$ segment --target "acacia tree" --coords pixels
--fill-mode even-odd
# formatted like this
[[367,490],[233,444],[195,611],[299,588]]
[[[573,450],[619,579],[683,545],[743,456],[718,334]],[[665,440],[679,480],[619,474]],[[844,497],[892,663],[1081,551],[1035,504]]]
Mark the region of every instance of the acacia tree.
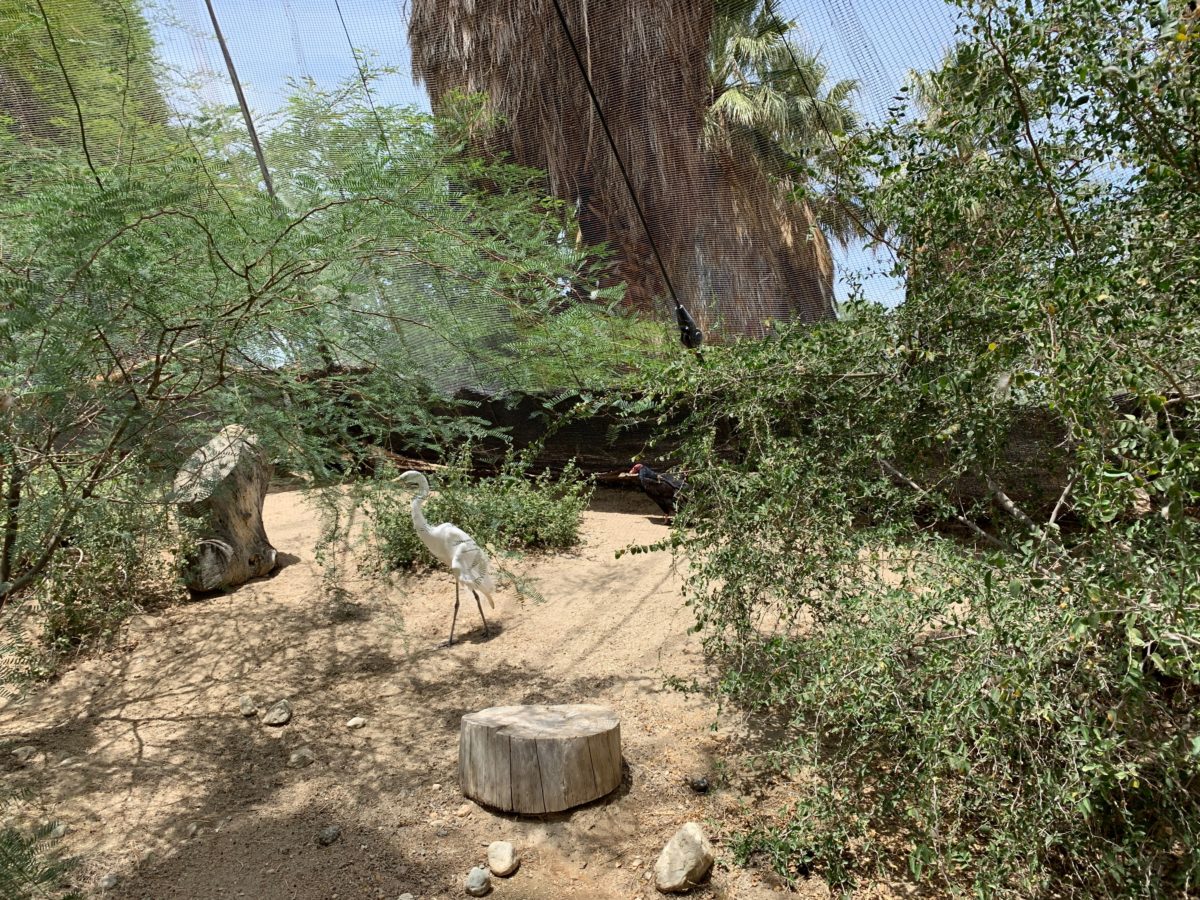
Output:
[[765,319],[817,320],[833,316],[831,263],[816,218],[806,206],[783,201],[755,160],[744,155],[715,152],[703,142],[706,112],[711,102],[712,41],[718,12],[714,3],[668,2],[648,4],[625,0],[597,5],[565,0],[561,5],[650,226],[650,238],[641,226],[551,0],[472,0],[419,0],[413,4],[410,28],[414,73],[426,83],[436,109],[452,91],[481,92],[504,124],[476,138],[478,146],[548,173],[550,191],[578,208],[581,245],[611,245],[616,264],[608,280],[626,282],[628,304],[646,310],[666,292],[649,241],[659,248],[673,285],[707,331],[717,324],[727,335],[761,334]]

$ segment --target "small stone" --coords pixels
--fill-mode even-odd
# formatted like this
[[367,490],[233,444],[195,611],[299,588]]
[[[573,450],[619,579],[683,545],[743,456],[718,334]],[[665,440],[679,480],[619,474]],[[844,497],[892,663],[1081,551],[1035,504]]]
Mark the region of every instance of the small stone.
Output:
[[13,755],[21,765],[25,765],[36,759],[40,754],[41,751],[36,747],[27,745],[16,748],[12,751]]
[[706,794],[710,788],[710,783],[707,777],[701,776],[689,779],[689,785],[693,791],[699,794]]
[[433,791],[437,791],[441,789],[442,785],[439,783],[435,783],[431,786]]
[[61,840],[68,832],[69,828],[66,824],[60,823],[56,823],[50,832],[50,838],[56,840]]
[[520,860],[511,843],[506,841],[495,841],[488,846],[487,853],[487,864],[492,874],[499,877],[507,877],[515,873],[519,866]]
[[472,804],[468,803],[463,803],[456,811],[456,816],[463,817],[470,815],[473,809]]
[[59,761],[58,766],[62,767],[66,767],[74,764],[76,761],[73,757],[67,756]]
[[447,837],[450,833],[448,828],[442,826],[437,829],[435,833],[437,837],[442,838]]
[[687,891],[701,883],[711,870],[715,857],[712,847],[699,825],[689,821],[667,843],[655,864],[654,871],[656,888],[662,893],[679,893]]
[[352,729],[361,729],[367,724],[365,718],[356,716],[346,722],[346,727]]
[[246,694],[239,697],[239,706],[240,712],[243,716],[248,717],[256,715],[258,711],[257,704],[250,695]]
[[487,895],[491,890],[490,874],[487,868],[479,867],[475,867],[469,872],[464,885],[466,893],[471,896],[480,897]]
[[292,707],[289,701],[285,699],[279,701],[268,709],[262,720],[264,725],[273,726],[280,726],[285,725],[291,720],[293,712]]
[[331,825],[322,829],[319,833],[317,839],[318,844],[322,846],[330,846],[340,838],[342,831],[341,827],[336,825]]
[[635,858],[630,866],[634,869],[640,869],[643,864],[643,860],[640,858]]
[[198,823],[190,823],[186,830],[186,836],[190,839],[196,837],[200,830],[200,827]]
[[98,883],[98,886],[101,890],[106,891],[114,889],[117,885],[119,881],[118,876],[113,873],[109,873],[101,878]]
[[288,760],[289,767],[296,768],[303,768],[312,764],[316,759],[315,753],[308,747],[306,746],[298,749],[290,754]]
[[397,900],[415,900],[414,894],[409,893],[403,893]]

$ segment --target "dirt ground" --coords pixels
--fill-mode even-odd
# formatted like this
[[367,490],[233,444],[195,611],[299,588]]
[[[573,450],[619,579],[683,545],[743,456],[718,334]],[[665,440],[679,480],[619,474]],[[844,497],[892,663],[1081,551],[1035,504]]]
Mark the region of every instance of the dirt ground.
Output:
[[[527,558],[514,566],[544,594],[545,602],[521,602],[509,588],[489,613],[493,634],[486,639],[473,602],[463,602],[455,647],[444,649],[454,599],[449,573],[404,577],[389,585],[349,572],[347,601],[336,605],[323,596],[315,554],[318,515],[302,491],[268,496],[265,525],[286,564],[274,575],[230,593],[137,618],[119,649],[80,662],[59,680],[0,710],[0,769],[11,792],[26,796],[20,816],[65,823],[64,850],[84,860],[76,875],[86,896],[117,898],[334,898],[461,897],[468,869],[484,863],[489,841],[510,840],[523,857],[515,877],[493,880],[496,898],[629,898],[657,896],[649,873],[664,842],[689,819],[705,825],[721,856],[712,883],[695,895],[732,898],[775,897],[782,889],[766,876],[733,868],[722,837],[751,801],[724,787],[699,796],[686,785],[688,776],[714,775],[717,758],[739,751],[745,724],[718,713],[713,702],[664,688],[665,678],[704,679],[701,651],[668,553],[614,556],[614,550],[665,535],[657,509],[641,494],[602,491],[585,517],[583,546],[569,554]],[[461,715],[493,705],[578,702],[607,704],[620,715],[626,772],[622,786],[611,797],[565,814],[536,818],[497,815],[464,799],[457,786],[457,737]],[[260,710],[284,697],[294,706],[294,718],[282,729],[263,726]],[[289,767],[289,754],[310,747],[316,761],[305,768]],[[237,703],[243,693],[258,700],[260,716],[244,718]],[[10,750],[33,745],[40,755],[20,766]],[[322,847],[317,834],[332,824],[342,829],[336,842]],[[824,885],[813,881],[804,894],[825,897]],[[367,719],[361,730],[345,726],[353,716]]]

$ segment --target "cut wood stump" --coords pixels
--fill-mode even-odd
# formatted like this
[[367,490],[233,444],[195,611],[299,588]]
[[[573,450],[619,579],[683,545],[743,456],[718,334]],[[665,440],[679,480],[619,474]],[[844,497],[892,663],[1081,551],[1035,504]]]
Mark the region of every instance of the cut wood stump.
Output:
[[597,705],[530,705],[494,707],[462,717],[460,735],[460,784],[464,794],[482,804],[499,810],[527,814],[539,814],[563,811],[603,797],[619,787],[622,773],[619,719],[613,711]]
[[198,546],[185,566],[184,582],[192,590],[205,591],[229,588],[269,573],[275,567],[277,554],[267,537],[262,519],[263,502],[270,482],[272,467],[253,434],[243,426],[230,424],[183,464],[173,483],[174,498],[182,515],[200,520]]

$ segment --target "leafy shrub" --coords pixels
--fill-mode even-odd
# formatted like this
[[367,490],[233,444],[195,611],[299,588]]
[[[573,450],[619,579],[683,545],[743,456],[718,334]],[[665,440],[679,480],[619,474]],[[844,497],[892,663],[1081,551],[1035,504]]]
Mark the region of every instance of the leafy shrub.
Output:
[[720,688],[785,737],[767,749],[798,778],[795,800],[778,816],[767,815],[735,844],[743,859],[761,855],[791,880],[813,871],[842,887],[896,864],[942,890],[985,896],[1184,896],[1196,893],[1200,872],[1200,383],[1200,201],[1195,144],[1185,135],[1198,111],[1192,25],[1164,20],[1157,3],[1056,0],[1032,6],[969,3],[961,43],[942,68],[922,81],[917,123],[903,116],[838,147],[850,201],[868,212],[906,280],[906,301],[892,312],[852,301],[840,322],[779,330],[773,341],[706,350],[705,366],[681,361],[663,381],[658,398],[666,420],[679,413],[692,500],[671,541],[690,560],[689,595],[719,671]]
[[[10,620],[8,655],[20,655],[26,662],[5,674],[11,678],[23,668],[26,675],[52,672],[60,655],[110,640],[130,614],[153,605],[185,597],[179,569],[188,537],[187,523],[172,523],[167,504],[128,479],[116,479],[107,484],[104,496],[94,496],[79,505],[57,553],[30,587],[20,595]],[[22,511],[28,517],[57,515],[65,505],[57,486],[40,479],[25,485]],[[37,546],[18,539],[11,552],[19,561],[41,551]],[[27,521],[23,536],[38,535],[42,523]]]
[[65,894],[62,889],[64,879],[74,864],[72,860],[61,858],[57,850],[53,823],[49,823],[32,830],[25,830],[10,826],[0,827],[0,896],[14,900],[32,900],[49,897],[76,897],[76,893]]
[[[556,479],[548,470],[531,477],[532,452],[517,453],[509,449],[496,476],[472,479],[470,449],[458,454],[440,474],[424,509],[427,520],[435,525],[445,521],[453,522],[472,536],[479,544],[499,550],[560,550],[578,544],[582,514],[591,499],[592,490],[572,462]],[[369,502],[375,558],[383,569],[408,569],[431,559],[415,533],[411,519],[411,495],[399,493],[393,485],[382,483]]]

